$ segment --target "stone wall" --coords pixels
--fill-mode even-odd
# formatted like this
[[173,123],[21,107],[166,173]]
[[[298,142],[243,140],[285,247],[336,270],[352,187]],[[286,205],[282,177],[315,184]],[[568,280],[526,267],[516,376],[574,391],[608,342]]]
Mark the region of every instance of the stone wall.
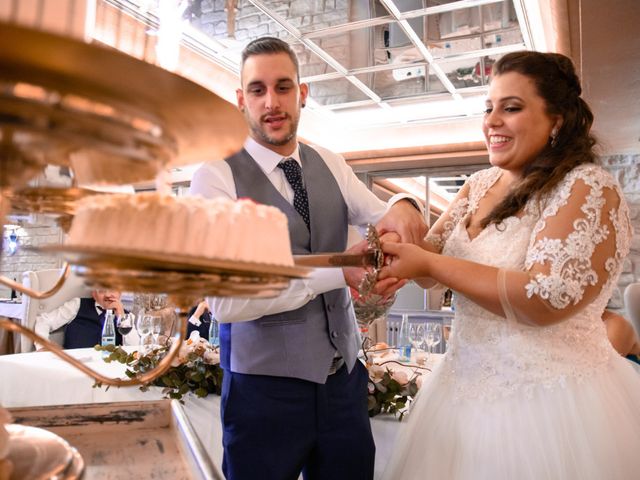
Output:
[[[623,298],[624,288],[630,283],[639,281],[640,277],[640,154],[631,154],[627,155],[615,155],[604,157],[602,162],[618,181],[629,205],[632,225],[634,229],[630,253],[624,264],[623,272],[619,281],[619,288],[615,291],[610,304],[611,309],[624,309]],[[626,312],[621,311],[624,315]]]

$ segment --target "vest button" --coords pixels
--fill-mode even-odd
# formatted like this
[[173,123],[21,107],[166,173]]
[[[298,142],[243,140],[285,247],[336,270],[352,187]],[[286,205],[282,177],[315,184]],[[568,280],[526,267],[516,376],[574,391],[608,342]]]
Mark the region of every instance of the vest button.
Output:
[[331,337],[335,339],[336,338],[337,338],[339,334],[338,333],[337,331],[332,331],[331,333]]
[[327,305],[326,308],[328,312],[331,312],[333,310],[333,306],[331,305]]

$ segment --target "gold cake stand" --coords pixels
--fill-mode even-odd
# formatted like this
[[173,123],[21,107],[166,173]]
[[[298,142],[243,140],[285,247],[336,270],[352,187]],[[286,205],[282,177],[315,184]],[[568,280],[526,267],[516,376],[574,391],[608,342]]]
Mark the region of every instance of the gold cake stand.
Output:
[[[67,225],[74,212],[75,200],[94,193],[81,189],[25,188],[28,181],[37,176],[47,164],[71,166],[77,184],[99,183],[123,184],[152,179],[163,169],[213,158],[222,158],[234,153],[241,148],[248,131],[244,119],[236,107],[205,88],[180,76],[108,47],[0,21],[0,173],[0,219],[12,208],[26,212],[62,214]],[[167,262],[149,262],[116,261],[114,255],[108,253],[99,263],[100,253],[91,251],[91,255],[81,255],[74,267],[92,284],[137,291],[173,292],[177,303],[186,308],[187,299],[213,292],[259,296],[278,291],[284,283],[279,277],[263,281],[251,281],[241,274],[242,281],[234,281],[238,272],[199,272],[195,266],[188,272],[154,268]],[[21,326],[1,319],[0,327],[24,334],[104,384],[123,385],[148,382],[167,369],[186,331],[186,321],[182,323],[177,339],[162,365],[155,371],[131,380],[107,379],[76,364],[56,346]],[[44,292],[37,292],[1,276],[0,282],[31,297],[40,299],[50,297],[62,286],[69,272],[68,265],[54,288]],[[162,269],[164,281],[151,280]],[[201,279],[207,287],[197,288]]]
[[109,183],[122,184],[153,179],[160,169],[228,156],[240,149],[248,131],[244,120],[236,107],[205,88],[178,75],[107,47],[37,30],[0,22],[0,128],[3,137],[0,145],[1,173],[8,174],[10,186],[14,186],[25,165],[32,167],[48,163],[72,165],[80,183]]
[[73,187],[67,188],[45,187],[27,187],[12,191],[8,191],[5,196],[10,203],[10,208],[12,212],[26,214],[31,213],[35,213],[60,215],[64,214],[73,216],[76,212],[76,204],[81,199],[96,195],[104,195],[109,193],[103,192],[86,188]]
[[[24,188],[49,164],[70,166],[77,184],[125,184],[153,179],[161,170],[214,158],[224,158],[241,149],[248,129],[237,108],[194,82],[110,48],[0,21],[0,220],[13,208],[28,213],[57,213],[67,224],[73,214],[75,201],[92,193],[79,189],[54,190]],[[99,382],[109,385],[130,385],[150,382],[169,368],[186,334],[186,309],[199,297],[213,293],[259,296],[280,291],[288,283],[289,275],[257,271],[252,278],[248,270],[199,271],[193,264],[189,270],[158,268],[167,261],[133,260],[136,255],[129,255],[125,262],[112,253],[74,253],[74,267],[90,284],[133,291],[169,292],[181,313],[178,333],[168,353],[155,369],[132,379],[111,379],[91,370],[68,355],[58,346],[41,338],[32,331],[9,320],[0,318],[0,327],[26,336]],[[67,459],[68,446],[62,454],[55,455],[57,439],[44,452],[66,461],[67,469],[45,477],[48,463],[39,464],[37,478],[78,478],[82,472],[82,458]],[[68,276],[71,267],[67,264],[55,286],[46,292],[36,292],[2,276],[0,282],[33,298],[46,298],[58,291]],[[12,433],[11,448],[22,445],[28,448],[43,434],[39,431],[21,430]],[[28,451],[24,458],[34,458]]]

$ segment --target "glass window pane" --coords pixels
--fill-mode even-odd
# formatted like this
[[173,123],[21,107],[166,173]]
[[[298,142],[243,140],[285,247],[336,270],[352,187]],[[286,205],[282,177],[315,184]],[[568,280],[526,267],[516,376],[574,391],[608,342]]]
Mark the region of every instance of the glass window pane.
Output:
[[471,87],[488,84],[493,64],[503,55],[492,55],[454,61],[442,61],[438,63],[456,88],[462,88]]
[[[433,73],[426,64],[418,64],[411,66],[357,75],[357,78],[360,80],[384,100],[396,99],[431,93],[445,92],[446,90],[440,80]],[[430,72],[426,76],[425,72]]]
[[300,77],[307,77],[326,74],[335,72],[335,70],[323,60],[301,43],[294,43],[291,45],[298,58],[300,69]]
[[370,98],[350,82],[344,78],[322,81],[309,83],[309,96],[315,101],[322,105],[332,105],[365,100]]
[[434,7],[450,3],[454,3],[459,0],[394,0],[394,3],[399,10],[404,13],[405,12],[420,10],[429,7]]
[[481,35],[457,40],[432,41],[428,43],[428,47],[435,58],[445,58],[449,56],[462,54],[469,51],[481,50],[483,47]]
[[324,50],[344,67],[349,70],[368,67],[382,63],[386,64],[389,60],[384,38],[384,26],[376,26],[357,29],[320,37],[315,37],[310,40]]
[[[370,1],[318,0],[300,0],[296,1],[286,0],[272,0],[265,3],[266,7],[286,20],[289,24],[298,29],[304,34],[327,28],[375,18],[388,15],[388,13],[378,0]],[[249,2],[244,0],[241,8]]]
[[506,1],[504,2],[485,5],[481,6],[484,25],[484,31],[489,31],[508,28],[518,26],[518,22],[515,10],[511,1]]

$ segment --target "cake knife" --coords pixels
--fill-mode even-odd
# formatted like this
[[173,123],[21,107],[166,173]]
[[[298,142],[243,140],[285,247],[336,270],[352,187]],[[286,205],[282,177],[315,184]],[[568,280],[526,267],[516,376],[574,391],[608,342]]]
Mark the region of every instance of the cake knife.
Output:
[[373,267],[375,276],[377,277],[377,273],[384,265],[384,254],[382,251],[379,236],[376,230],[372,225],[368,225],[366,236],[368,244],[368,250],[362,253],[344,253],[340,252],[332,253],[324,253],[304,255],[294,255],[294,262],[297,266],[312,267],[338,267],[349,266],[360,267],[369,266]]
[[309,267],[342,267],[347,266],[360,267],[369,266],[381,268],[383,259],[383,254],[381,250],[374,249],[370,249],[365,252],[359,254],[337,253],[326,253],[303,255],[294,255],[294,262],[296,266]]

